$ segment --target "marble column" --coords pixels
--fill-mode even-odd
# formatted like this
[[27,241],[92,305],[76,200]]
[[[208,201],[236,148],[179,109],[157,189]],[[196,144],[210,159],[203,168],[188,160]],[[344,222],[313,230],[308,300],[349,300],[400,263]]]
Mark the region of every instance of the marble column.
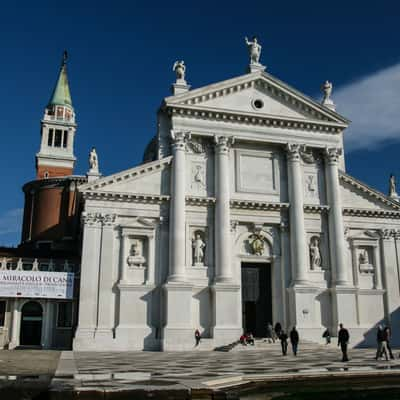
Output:
[[113,318],[113,311],[114,307],[113,298],[113,292],[114,278],[113,270],[114,230],[115,214],[108,214],[103,217],[99,270],[98,305],[98,318],[96,331],[95,335],[97,340],[100,336],[103,339],[112,339],[113,335],[113,329],[114,325]]
[[19,333],[20,319],[19,304],[20,300],[16,298],[15,298],[13,302],[12,317],[11,339],[10,341],[9,348],[12,349],[18,346],[19,344]]
[[231,259],[231,250],[230,217],[230,192],[229,187],[230,181],[229,158],[229,150],[232,143],[232,139],[223,136],[215,137],[215,195],[216,199],[215,212],[215,258],[216,262],[215,269],[215,282],[229,282],[232,280]]
[[288,144],[287,149],[288,180],[289,192],[289,199],[290,205],[289,210],[290,236],[291,261],[293,268],[292,284],[297,285],[301,285],[307,283],[307,270],[308,262],[304,215],[303,184],[303,180],[300,156],[300,145],[296,144]]
[[325,167],[327,199],[330,208],[328,222],[329,220],[330,253],[331,261],[334,273],[334,284],[340,286],[344,286],[348,284],[348,280],[346,268],[345,257],[346,248],[345,244],[343,220],[341,199],[338,167],[339,157],[341,153],[341,149],[335,148],[326,149],[325,156],[326,163]]
[[185,193],[186,155],[186,143],[187,133],[181,132],[175,132],[171,130],[173,159],[172,170],[172,181],[170,203],[170,236],[169,241],[170,245],[169,272],[168,282],[185,282],[185,202],[186,204]]

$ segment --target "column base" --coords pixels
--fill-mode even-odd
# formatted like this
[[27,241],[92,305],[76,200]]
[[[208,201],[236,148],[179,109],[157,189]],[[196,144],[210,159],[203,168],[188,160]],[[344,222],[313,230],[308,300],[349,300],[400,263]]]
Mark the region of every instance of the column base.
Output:
[[217,346],[225,345],[239,340],[243,330],[242,326],[241,309],[241,297],[240,286],[232,283],[225,283],[217,282],[211,287],[213,299],[213,309],[215,325],[212,329],[212,336],[214,340],[214,345]]
[[155,351],[159,350],[159,341],[155,337],[155,331],[153,328],[146,326],[117,326],[115,333],[115,347],[122,350],[127,351],[138,351],[140,350]]
[[163,286],[165,302],[165,318],[166,324],[163,330],[161,345],[163,351],[171,350],[178,351],[185,350],[189,350],[193,348],[195,343],[194,336],[194,332],[195,330],[192,325],[192,285],[181,282],[169,282]]
[[74,351],[84,351],[89,349],[93,346],[95,333],[95,328],[79,328],[78,326],[73,342],[73,346],[72,346]]

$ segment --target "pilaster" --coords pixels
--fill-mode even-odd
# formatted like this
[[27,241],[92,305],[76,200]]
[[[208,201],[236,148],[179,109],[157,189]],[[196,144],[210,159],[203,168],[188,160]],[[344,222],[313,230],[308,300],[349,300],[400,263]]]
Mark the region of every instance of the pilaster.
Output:
[[81,266],[80,293],[79,318],[78,325],[73,345],[74,350],[78,350],[81,348],[86,348],[86,344],[92,342],[94,338],[94,334],[97,324],[98,291],[99,277],[100,251],[102,229],[102,218],[101,214],[97,214],[83,213],[84,226],[83,235],[83,250]]
[[114,305],[113,296],[113,286],[115,281],[113,271],[114,266],[113,262],[114,240],[114,225],[116,216],[113,214],[108,214],[103,216],[102,225],[101,244],[99,270],[98,308],[98,315],[97,326],[95,334],[95,339],[105,340],[109,340],[113,338],[113,327],[114,329],[113,314]]

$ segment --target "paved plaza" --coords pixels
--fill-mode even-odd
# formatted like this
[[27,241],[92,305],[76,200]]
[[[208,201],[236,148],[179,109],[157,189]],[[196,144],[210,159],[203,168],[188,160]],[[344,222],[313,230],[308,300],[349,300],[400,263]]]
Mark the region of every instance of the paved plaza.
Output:
[[0,388],[13,379],[17,379],[21,382],[33,379],[35,374],[44,374],[51,375],[51,380],[42,380],[52,391],[99,392],[109,393],[119,391],[141,390],[146,392],[172,390],[184,393],[204,390],[208,391],[242,385],[251,381],[277,381],[290,378],[332,376],[394,375],[400,373],[399,351],[395,350],[395,360],[387,361],[381,360],[375,361],[375,349],[353,349],[349,351],[350,361],[346,363],[340,362],[341,354],[336,344],[322,345],[303,343],[299,348],[298,357],[293,356],[289,349],[287,356],[282,356],[279,343],[272,344],[257,342],[255,347],[238,345],[229,352],[213,351],[169,352],[123,352],[119,353],[93,352],[6,351],[0,351]]

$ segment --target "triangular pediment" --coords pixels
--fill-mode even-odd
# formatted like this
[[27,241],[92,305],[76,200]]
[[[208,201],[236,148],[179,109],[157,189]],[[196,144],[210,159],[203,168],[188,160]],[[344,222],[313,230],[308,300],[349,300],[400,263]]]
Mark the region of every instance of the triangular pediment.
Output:
[[171,164],[172,156],[169,156],[162,159],[140,165],[124,171],[98,179],[80,186],[79,189],[82,192],[93,193],[97,192],[102,193],[114,193],[138,195],[166,195],[169,190],[169,165]]
[[389,197],[345,173],[341,172],[340,175],[341,192],[342,206],[346,208],[365,210],[369,209],[373,210],[392,211],[400,212],[400,204]]
[[203,110],[223,111],[245,115],[255,115],[273,117],[287,118],[292,120],[324,122],[347,126],[349,121],[335,112],[327,108],[265,72],[255,72],[186,92],[182,94],[171,96],[165,99],[165,106],[188,108]]

